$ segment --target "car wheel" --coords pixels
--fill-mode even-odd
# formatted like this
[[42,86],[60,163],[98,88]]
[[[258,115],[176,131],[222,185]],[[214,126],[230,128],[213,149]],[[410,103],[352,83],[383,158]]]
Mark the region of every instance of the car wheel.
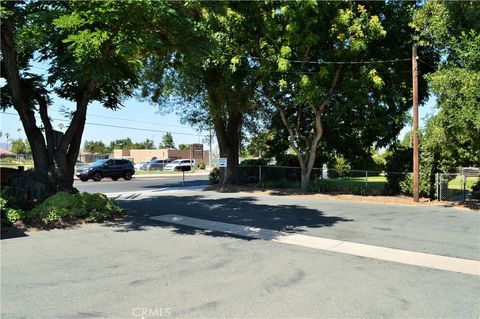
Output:
[[88,178],[81,178],[79,179],[83,182],[87,182],[88,180]]
[[102,176],[100,172],[95,172],[92,177],[93,177],[93,180],[97,182],[101,180],[102,178]]
[[130,171],[126,171],[128,172],[125,172],[124,177],[125,180],[131,180],[132,178],[132,173]]
[[112,177],[110,178],[114,181],[116,181],[120,178],[118,177]]

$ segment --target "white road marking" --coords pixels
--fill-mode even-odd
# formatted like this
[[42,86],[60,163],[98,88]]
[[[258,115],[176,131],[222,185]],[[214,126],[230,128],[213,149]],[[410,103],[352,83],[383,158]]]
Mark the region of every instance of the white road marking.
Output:
[[331,239],[298,234],[292,234],[266,229],[252,227],[244,225],[226,223],[195,218],[172,214],[155,216],[150,218],[159,221],[182,225],[203,229],[217,231],[247,237],[278,242],[345,254],[358,256],[399,263],[467,274],[480,276],[480,261],[416,252],[338,240]]
[[105,193],[106,196],[114,199],[131,200],[138,199],[138,197],[150,197],[161,196],[167,193],[179,193],[191,191],[200,191],[206,188],[206,185],[200,185],[198,186],[185,186],[156,188],[155,189],[145,190],[132,191],[118,192]]

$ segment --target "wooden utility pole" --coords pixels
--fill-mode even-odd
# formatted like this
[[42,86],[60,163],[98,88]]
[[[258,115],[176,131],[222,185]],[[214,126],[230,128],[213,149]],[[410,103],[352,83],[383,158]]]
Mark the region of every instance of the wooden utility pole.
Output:
[[413,87],[413,133],[412,131],[413,139],[413,202],[419,202],[419,141],[418,118],[418,84],[417,51],[417,47],[415,42],[412,47],[412,65]]

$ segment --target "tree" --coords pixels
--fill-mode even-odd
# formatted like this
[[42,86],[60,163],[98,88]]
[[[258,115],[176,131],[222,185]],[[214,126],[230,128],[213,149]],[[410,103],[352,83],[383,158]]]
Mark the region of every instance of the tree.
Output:
[[[385,146],[394,141],[405,121],[411,98],[408,89],[411,75],[406,74],[410,68],[407,60],[394,63],[396,59],[410,57],[411,30],[405,30],[405,26],[411,19],[412,4],[390,2],[360,5],[353,2],[312,2],[290,3],[275,2],[264,15],[265,19],[264,36],[259,43],[259,73],[262,78],[261,85],[257,90],[259,102],[278,113],[284,126],[290,147],[296,153],[301,169],[301,190],[306,191],[319,149],[329,150],[355,158],[359,155],[370,157],[370,147],[375,143],[378,147]],[[425,52],[424,57],[429,61],[436,57],[429,52]],[[423,89],[420,93],[421,100],[426,94]]]
[[183,151],[184,150],[190,150],[191,148],[191,144],[179,144],[178,147],[178,149]]
[[126,139],[121,139],[115,140],[110,142],[110,149],[114,150],[115,149],[124,149],[129,150],[133,148],[134,144],[130,138],[124,138]]
[[[121,100],[133,94],[138,83],[139,75],[148,52],[154,52],[157,59],[163,56],[169,58],[174,48],[187,46],[188,42],[181,32],[190,26],[180,17],[182,8],[178,3],[164,2],[120,2],[114,1],[92,2],[65,1],[61,2],[2,2],[1,13],[1,49],[2,55],[1,76],[7,79],[7,85],[2,88],[2,108],[13,106],[19,114],[26,134],[32,148],[32,153],[36,169],[48,171],[54,177],[57,190],[72,190],[74,170],[84,128],[87,108],[91,101],[100,101],[105,108],[115,109],[121,106]],[[76,107],[69,125],[64,133],[54,130],[47,111],[52,103],[52,92],[75,103]],[[45,79],[28,72],[29,62],[35,58],[50,64]],[[40,115],[42,128],[36,123],[35,113]]]
[[11,145],[11,151],[16,154],[30,155],[31,153],[31,151],[28,141],[23,141],[21,138],[12,140]]
[[437,98],[438,114],[429,120],[426,129],[425,139],[421,146],[429,156],[421,159],[422,162],[435,162],[439,171],[451,171],[460,166],[480,166],[480,109],[479,105],[480,97],[480,28],[480,2],[468,2],[454,3],[443,1],[428,1],[425,6],[417,11],[412,26],[417,30],[417,40],[421,46],[433,48],[442,54],[443,58],[436,71],[426,77],[432,92]]
[[106,146],[102,141],[85,141],[84,146],[84,151],[93,154],[107,154],[111,152],[111,149]]
[[146,73],[144,96],[149,96],[152,102],[161,104],[165,106],[171,104],[170,100],[163,98],[165,92],[172,92],[181,99],[178,104],[186,121],[193,125],[205,128],[213,126],[218,143],[221,157],[226,157],[229,163],[226,170],[225,183],[238,183],[239,179],[238,171],[240,146],[242,137],[242,127],[257,105],[253,100],[256,79],[246,57],[236,55],[244,52],[256,42],[260,29],[257,22],[261,20],[258,10],[259,3],[253,2],[234,3],[216,2],[196,5],[197,19],[194,27],[205,37],[209,50],[200,56],[181,55],[172,60],[169,72],[160,73],[156,70],[164,68],[162,63],[159,68],[156,62],[151,63]]
[[172,135],[171,133],[167,132],[162,138],[162,143],[164,148],[173,149],[175,148],[175,146]]
[[138,143],[134,143],[133,148],[136,149],[153,149],[155,148],[152,140],[151,140],[147,138],[145,141]]

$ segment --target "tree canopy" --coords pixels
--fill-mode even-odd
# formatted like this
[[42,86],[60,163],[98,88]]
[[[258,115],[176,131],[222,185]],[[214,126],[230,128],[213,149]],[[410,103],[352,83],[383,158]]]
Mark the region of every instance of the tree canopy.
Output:
[[428,1],[424,7],[417,11],[412,25],[418,32],[418,40],[421,45],[432,48],[442,55],[442,59],[438,65],[437,70],[426,77],[431,91],[437,97],[438,114],[429,120],[426,127],[426,132],[423,143],[423,148],[428,149],[430,154],[435,154],[437,169],[444,171],[449,171],[460,166],[480,166],[480,52],[480,2],[462,2],[456,3],[441,1],[436,2]]

